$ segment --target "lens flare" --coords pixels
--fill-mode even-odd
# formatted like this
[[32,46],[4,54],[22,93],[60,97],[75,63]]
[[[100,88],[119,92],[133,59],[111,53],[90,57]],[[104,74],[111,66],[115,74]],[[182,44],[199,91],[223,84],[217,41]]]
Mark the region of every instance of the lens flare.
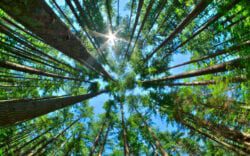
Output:
[[114,34],[110,33],[109,33],[107,37],[108,37],[108,42],[113,46],[115,42],[116,38],[116,36]]

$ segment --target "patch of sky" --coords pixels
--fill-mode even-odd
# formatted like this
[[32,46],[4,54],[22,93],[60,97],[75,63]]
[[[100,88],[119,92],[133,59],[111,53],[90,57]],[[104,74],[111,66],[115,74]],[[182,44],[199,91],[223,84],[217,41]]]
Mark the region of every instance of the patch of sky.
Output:
[[[190,60],[191,56],[189,53],[184,54],[180,53],[174,53],[172,56],[172,60],[169,65],[169,66],[173,66],[179,64]],[[169,70],[171,74],[178,74],[183,72],[187,70],[188,67],[186,66],[182,66],[180,67],[174,68]]]
[[110,99],[110,98],[109,94],[102,94],[100,95],[90,99],[89,101],[89,105],[93,107],[94,109],[94,113],[97,115],[105,112],[105,110],[103,108],[104,103]]

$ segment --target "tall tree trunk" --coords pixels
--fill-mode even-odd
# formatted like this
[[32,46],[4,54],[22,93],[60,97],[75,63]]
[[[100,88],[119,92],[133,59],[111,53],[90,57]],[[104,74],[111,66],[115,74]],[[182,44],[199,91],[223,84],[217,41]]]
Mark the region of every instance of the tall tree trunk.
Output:
[[132,32],[130,35],[129,43],[125,53],[125,57],[128,57],[129,49],[134,35],[136,27],[138,24],[139,19],[141,11],[143,4],[143,0],[139,0],[137,9],[136,14],[136,16],[135,21],[133,25]]
[[59,75],[52,73],[46,72],[39,69],[37,69],[30,67],[14,63],[13,62],[3,61],[0,60],[0,67],[1,67],[14,70],[20,71],[31,74],[46,76],[56,78],[72,80],[77,81],[85,81],[77,78],[68,77]]
[[223,72],[230,70],[233,68],[243,67],[241,63],[243,61],[245,61],[249,59],[249,57],[245,58],[240,58],[236,59],[220,64],[211,66],[203,69],[199,69],[194,71],[190,71],[175,75],[169,76],[162,78],[158,79],[148,80],[142,81],[142,83],[149,83],[160,82],[170,80],[174,80],[199,76],[203,75],[216,73]]
[[156,48],[148,55],[144,61],[146,62],[159,50],[163,47],[169,42],[179,33],[197,16],[206,8],[211,1],[212,0],[201,0],[201,2],[195,6],[195,8],[184,18],[170,35]]
[[41,145],[48,140],[45,138],[43,138],[37,142],[33,144],[32,145],[30,148],[20,154],[21,155],[27,155],[28,156],[29,155],[30,156],[31,152],[32,154],[34,150],[35,151],[36,148]]
[[[47,60],[41,57],[38,59],[33,57],[38,57],[32,53],[26,52],[21,51],[15,48],[11,47],[3,46],[6,47],[6,51],[14,54],[17,56],[22,57],[29,60],[39,63],[52,68],[65,72],[70,73],[72,72],[66,70],[62,68],[60,68],[54,65],[52,65],[48,63],[47,64]],[[7,45],[6,43],[5,45]]]
[[133,14],[134,4],[135,6],[135,0],[132,0],[132,2],[130,12],[129,19],[128,28],[130,29],[131,22]]
[[159,17],[165,6],[167,2],[167,0],[162,0],[158,2],[158,5],[156,11],[157,11],[152,23],[148,30],[148,34],[150,34],[151,30],[153,27],[155,23]]
[[129,156],[130,154],[128,142],[127,137],[127,131],[125,123],[124,114],[123,104],[121,102],[120,104],[121,115],[122,121],[122,131],[123,137],[124,151],[124,156]]
[[[46,60],[48,61],[50,60],[51,61],[49,62],[54,61],[54,63],[61,64],[71,69],[81,72],[81,70],[73,67],[64,62],[62,62],[62,61],[55,58],[42,51],[30,43],[29,42],[26,38],[25,40],[21,34],[18,34],[12,30],[9,30],[6,26],[0,25],[0,28],[1,32],[12,38],[16,41],[28,48],[34,52],[40,54],[36,56],[39,58],[43,58],[40,56],[43,56],[49,59],[49,60]],[[23,49],[19,48],[17,48],[17,47],[10,44],[10,45],[7,46],[14,47],[16,48],[14,49],[17,49],[21,51],[25,51]],[[1,42],[6,45],[8,45],[4,42]]]
[[96,59],[88,53],[87,49],[82,45],[79,39],[72,34],[65,24],[60,21],[60,20],[50,7],[42,0],[32,1],[34,0],[29,0],[25,1],[19,0],[9,2],[8,0],[2,0],[0,3],[2,9],[15,19],[21,23],[27,28],[40,37],[48,44],[52,46],[65,54],[70,57],[78,61],[84,65],[92,69],[96,70],[100,72],[106,77],[112,79],[102,66],[98,63]]
[[4,102],[0,104],[0,127],[2,126],[13,125],[13,124],[27,120],[33,119],[34,118],[54,111],[74,104],[88,99],[96,96],[103,93],[108,92],[106,91],[102,91],[95,93],[91,93],[82,95],[66,97],[54,98],[42,100],[37,100],[26,102],[18,102],[11,104],[9,104],[9,102],[4,103]]
[[146,9],[146,12],[141,23],[140,27],[134,42],[134,45],[131,51],[131,55],[130,53],[129,56],[128,60],[129,60],[133,52],[136,45],[136,44],[141,32],[142,31],[145,24],[148,16],[150,12],[155,1],[156,0],[150,0],[149,4]]
[[244,145],[248,150],[250,153],[250,134],[243,133],[234,129],[229,128],[223,125],[216,124],[210,121],[204,120],[194,116],[195,115],[189,114],[191,113],[186,113],[189,119],[190,119],[195,123],[201,127],[203,127],[209,130],[215,134],[215,135],[222,136],[225,138]]
[[36,152],[31,154],[32,155],[36,155],[43,151],[48,145],[57,140],[57,138],[59,138],[61,136],[69,129],[81,119],[82,118],[79,118],[77,119],[69,125],[63,130],[58,134],[52,138],[50,139],[43,145],[38,149],[37,150]]
[[111,14],[110,10],[111,12],[112,5],[112,1],[110,0],[105,0],[105,5],[107,12],[109,24],[112,32],[113,32],[112,18]]
[[95,152],[96,146],[98,145],[101,134],[102,135],[106,122],[106,117],[105,120],[104,120],[100,129],[100,130],[95,138],[94,143],[93,141],[92,147],[90,151],[89,156],[93,156]]
[[[202,81],[186,82],[182,82],[170,83],[164,84],[167,86],[203,86],[217,84],[221,82],[221,79],[220,81],[212,80],[204,80],[206,81]],[[234,83],[246,82],[247,80],[247,78],[245,77],[237,77],[230,79],[229,82]],[[222,79],[222,81],[224,81],[227,79]]]
[[24,142],[26,143],[14,150],[14,152],[17,156],[19,152],[20,154],[21,149],[27,146],[38,139],[42,136],[44,135],[53,129],[55,127],[52,127],[48,129],[42,133],[38,135],[29,141],[28,142]]
[[38,40],[43,41],[41,39],[30,32],[26,30],[20,26],[13,22],[7,18],[3,16],[3,17],[0,18],[1,19],[2,19],[7,23],[15,27],[20,30],[33,37],[37,39]]
[[[208,27],[216,21],[221,17],[222,17],[224,12],[220,12],[218,13],[214,16],[212,17],[204,24],[197,30],[187,39],[180,44],[175,48],[169,52],[165,54],[163,58],[167,57],[167,56],[175,51],[179,48],[182,47],[188,42],[194,38]],[[221,9],[224,10],[226,8],[228,10],[232,9],[240,0],[234,0],[234,1],[229,4],[229,5],[224,8]]]
[[250,40],[246,41],[238,45],[230,47],[230,48],[222,50],[218,50],[217,52],[207,55],[204,56],[197,59],[192,59],[194,60],[189,61],[176,65],[172,66],[167,68],[166,70],[172,69],[178,67],[179,67],[193,63],[197,63],[197,62],[212,58],[214,58],[220,55],[222,55],[228,53],[232,53],[232,51],[239,50],[242,48],[246,47],[244,46],[249,46],[250,44]]
[[243,155],[248,155],[247,152],[232,145],[220,139],[221,138],[216,136],[203,131],[200,128],[196,128],[192,125],[183,120],[180,120],[181,123],[188,128],[196,132],[197,132],[202,135],[216,142],[223,147],[224,147],[230,150],[240,154]]
[[147,128],[147,129],[152,137],[155,141],[155,143],[154,143],[156,147],[160,152],[162,156],[168,156],[168,155],[161,144],[160,140],[159,139],[152,129],[151,128],[147,123],[141,114],[137,109],[134,105],[134,107],[137,113],[140,117],[142,120],[144,124]]
[[104,152],[104,147],[105,147],[108,136],[109,132],[111,128],[110,124],[107,128],[104,138],[104,139],[99,150],[98,156],[102,156],[103,150]]

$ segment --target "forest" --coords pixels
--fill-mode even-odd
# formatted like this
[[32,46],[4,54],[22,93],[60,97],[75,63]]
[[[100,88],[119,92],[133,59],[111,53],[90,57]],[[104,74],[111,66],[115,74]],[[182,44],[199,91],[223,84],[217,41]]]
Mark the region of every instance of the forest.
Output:
[[0,0],[0,156],[38,156],[42,155],[71,156],[202,156],[227,156],[250,155],[250,0],[244,0]]

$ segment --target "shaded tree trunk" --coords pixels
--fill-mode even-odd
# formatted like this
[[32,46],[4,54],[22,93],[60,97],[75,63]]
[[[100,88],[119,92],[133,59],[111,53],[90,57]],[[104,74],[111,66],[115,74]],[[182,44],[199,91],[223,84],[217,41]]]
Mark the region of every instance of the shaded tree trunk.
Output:
[[44,135],[53,129],[55,127],[52,127],[48,129],[42,133],[32,139],[21,146],[14,150],[14,153],[18,155],[19,152],[20,154],[21,149],[27,146],[38,139],[42,136]]
[[227,53],[231,53],[232,51],[239,50],[242,48],[246,47],[244,46],[249,46],[250,44],[250,40],[249,40],[247,41],[246,41],[238,45],[230,47],[230,48],[224,50],[220,50],[214,53],[201,57],[197,59],[192,59],[194,60],[189,61],[176,65],[172,66],[167,68],[166,70],[172,69],[178,67],[179,67],[193,63],[197,63],[197,62],[212,58],[214,58],[220,55],[226,54]]
[[34,118],[54,111],[74,104],[88,99],[96,96],[103,93],[108,92],[106,91],[102,91],[95,93],[91,93],[82,95],[66,97],[56,98],[47,99],[43,100],[37,100],[26,102],[18,102],[11,104],[9,104],[9,102],[4,103],[4,102],[0,104],[0,126],[5,126],[10,125],[27,120],[33,119]]
[[77,78],[68,77],[59,75],[52,73],[46,72],[39,69],[37,69],[30,67],[14,63],[13,62],[3,61],[0,60],[0,67],[1,67],[14,70],[20,71],[31,74],[46,76],[56,78],[72,80],[77,81],[85,81]]
[[[223,17],[223,12],[220,12],[218,13],[214,16],[212,17],[204,24],[197,30],[187,39],[184,41],[171,51],[166,54],[163,58],[167,57],[167,56],[175,51],[179,48],[182,47],[188,42],[194,38],[203,31],[209,26],[219,19],[222,15]],[[226,9],[229,10],[233,8],[240,0],[235,0],[231,3],[229,3],[231,4],[227,6]],[[225,9],[224,7],[223,9]]]
[[57,138],[59,138],[61,136],[69,129],[81,119],[82,118],[79,118],[77,119],[69,125],[57,135],[50,139],[43,145],[38,149],[37,150],[36,152],[31,154],[32,155],[36,155],[43,151],[48,145],[57,140]]
[[102,135],[106,122],[105,124],[106,120],[106,118],[103,122],[101,127],[100,130],[95,138],[94,143],[93,141],[92,147],[90,151],[89,156],[93,156],[95,152],[96,146],[98,145],[101,134]]
[[104,139],[99,150],[98,156],[102,156],[103,150],[104,152],[104,147],[105,147],[108,136],[109,132],[111,128],[110,124],[107,129],[105,134]]
[[147,123],[141,114],[137,109],[138,108],[134,107],[137,113],[138,113],[144,124],[147,128],[147,129],[154,140],[156,142],[154,143],[156,147],[160,152],[162,156],[168,156],[168,155],[161,144],[161,143],[159,139],[152,129],[151,128]]
[[[76,68],[72,67],[66,63],[54,58],[54,57],[51,56],[46,53],[35,47],[33,46],[35,45],[30,44],[28,40],[27,42],[27,39],[24,39],[21,34],[17,34],[17,33],[7,28],[6,26],[0,25],[0,28],[1,32],[2,32],[8,36],[12,38],[16,41],[28,48],[36,53],[41,54],[36,56],[40,58],[43,58],[40,56],[41,55],[47,58],[50,60],[54,61],[54,63],[61,64],[71,69],[81,72],[82,71]],[[15,46],[14,45],[15,49],[21,50],[19,51],[24,51],[23,49],[19,48],[18,48]],[[5,42],[1,42],[6,45],[8,45]],[[13,45],[9,45],[11,47],[13,47]],[[19,37],[16,37],[17,36]]]
[[97,61],[94,57],[89,54],[85,47],[83,47],[79,39],[74,36],[66,26],[65,24],[61,22],[57,16],[49,6],[45,2],[41,0],[35,1],[31,0],[25,1],[19,0],[10,2],[7,0],[0,1],[1,8],[18,21],[38,36],[42,38],[46,43],[54,47],[68,56],[78,61],[84,65],[95,71],[96,70],[102,73],[106,77],[112,79],[108,73],[105,70]]
[[144,61],[146,62],[159,50],[163,47],[169,42],[179,33],[197,16],[206,8],[211,1],[212,0],[201,0],[201,2],[195,6],[195,8],[183,19],[175,29],[174,31],[170,33],[170,34],[158,47],[154,49],[152,53],[149,54]]
[[[168,83],[164,85],[168,86],[203,86],[217,84],[221,82],[221,81],[209,80],[205,80],[207,81],[202,81],[188,82],[184,82]],[[232,83],[236,83],[245,82],[247,81],[247,78],[245,77],[237,77],[230,79],[231,84]],[[222,80],[223,81],[226,81],[224,80],[226,79]]]
[[129,156],[130,155],[129,146],[127,138],[127,131],[125,123],[124,114],[123,104],[121,102],[120,104],[121,113],[122,123],[122,131],[123,137],[124,151],[124,156]]
[[129,56],[128,60],[129,60],[133,52],[136,45],[137,41],[144,26],[146,22],[148,16],[150,12],[155,1],[156,0],[150,0],[149,4],[146,9],[146,12],[141,23],[140,27],[134,42],[134,45],[131,51],[131,55],[130,53]]
[[137,9],[135,21],[132,29],[132,32],[130,36],[129,43],[125,53],[125,57],[128,57],[129,50],[131,43],[132,40],[135,32],[136,27],[138,24],[139,19],[141,11],[143,4],[143,0],[139,0],[138,6]]
[[148,80],[142,81],[142,83],[149,83],[160,82],[170,80],[174,80],[199,76],[203,75],[216,73],[223,72],[230,70],[232,68],[234,68],[243,67],[241,63],[243,61],[245,61],[249,59],[250,58],[239,58],[220,64],[211,66],[203,69],[199,69],[194,71],[190,71],[175,75],[169,76],[162,78],[158,79]]
[[203,131],[200,128],[196,128],[190,124],[183,120],[179,121],[185,126],[190,129],[196,132],[197,132],[202,135],[214,141],[223,147],[224,147],[230,150],[240,154],[243,155],[248,155],[248,152],[247,152],[232,145],[220,139],[220,138],[216,136]]

